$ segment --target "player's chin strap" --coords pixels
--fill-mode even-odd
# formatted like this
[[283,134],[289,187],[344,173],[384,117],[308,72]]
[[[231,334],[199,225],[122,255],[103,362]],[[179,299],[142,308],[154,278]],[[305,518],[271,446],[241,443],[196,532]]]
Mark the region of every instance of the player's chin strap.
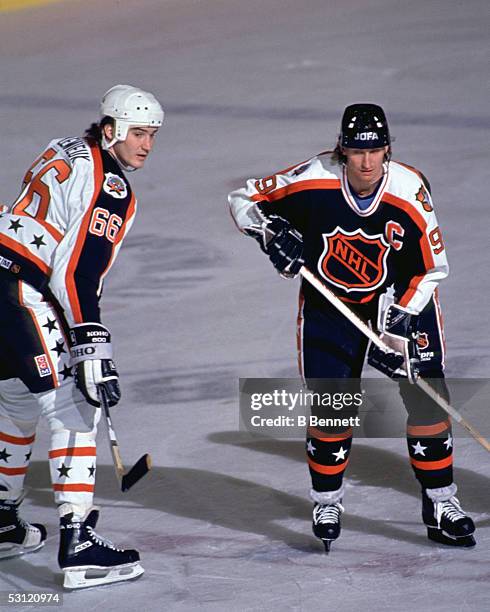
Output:
[[133,172],[138,169],[130,165],[125,164],[117,155],[112,147],[120,140],[117,138],[113,138],[112,140],[108,141],[103,133],[102,137],[101,144],[102,149],[108,151],[111,156],[115,159],[120,167],[126,172]]
[[[363,321],[343,302],[317,277],[309,270],[304,265],[298,273],[304,278],[314,287],[338,310],[370,340],[383,351],[391,351],[392,349]],[[423,379],[419,377],[413,380],[413,384],[430,397],[433,401],[471,434],[486,450],[490,452],[490,442],[487,440],[469,423],[442,397]]]

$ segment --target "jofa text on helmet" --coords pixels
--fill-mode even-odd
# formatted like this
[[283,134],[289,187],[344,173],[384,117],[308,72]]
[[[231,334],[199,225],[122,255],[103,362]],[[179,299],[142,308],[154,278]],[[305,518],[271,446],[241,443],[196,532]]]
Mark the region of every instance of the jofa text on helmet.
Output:
[[354,140],[364,140],[362,141],[370,140],[374,141],[375,140],[379,140],[378,134],[375,132],[360,132],[362,133],[357,133],[354,138]]

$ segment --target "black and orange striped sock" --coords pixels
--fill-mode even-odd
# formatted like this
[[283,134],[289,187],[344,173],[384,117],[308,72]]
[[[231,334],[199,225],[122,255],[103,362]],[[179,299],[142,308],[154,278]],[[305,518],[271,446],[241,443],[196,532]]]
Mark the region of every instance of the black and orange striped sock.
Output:
[[430,425],[416,425],[409,422],[407,426],[407,442],[411,464],[417,479],[424,488],[439,488],[449,486],[453,481],[453,442],[450,419],[447,419]]
[[349,456],[352,440],[352,428],[350,427],[344,431],[328,433],[313,427],[309,427],[307,433],[306,449],[313,490],[320,492],[335,491],[341,488],[344,473],[349,461]]

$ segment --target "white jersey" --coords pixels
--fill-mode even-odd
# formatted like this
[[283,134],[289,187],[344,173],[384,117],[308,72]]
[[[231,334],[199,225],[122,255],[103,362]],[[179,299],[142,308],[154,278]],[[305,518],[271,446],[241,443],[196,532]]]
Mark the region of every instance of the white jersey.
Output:
[[54,298],[62,310],[68,325],[91,321],[100,322],[99,299],[103,279],[112,265],[124,237],[132,224],[137,204],[129,185],[116,160],[93,141],[76,136],[51,141],[46,150],[33,164],[26,174],[20,195],[7,212],[0,213],[0,267],[36,288],[50,299]]
[[[245,187],[231,193],[229,199],[232,214],[241,232],[260,223],[260,211],[266,215],[275,214],[287,219],[303,236],[305,264],[319,275],[342,300],[360,304],[368,303],[390,287],[394,289],[396,301],[410,312],[416,314],[420,313],[429,301],[438,284],[449,273],[444,244],[434,211],[430,193],[423,175],[413,168],[394,161],[385,164],[383,177],[373,200],[365,210],[359,207],[349,185],[345,169],[332,161],[332,152],[327,152],[273,175],[260,179],[250,179]],[[321,308],[321,299],[314,289],[303,283],[306,304]]]

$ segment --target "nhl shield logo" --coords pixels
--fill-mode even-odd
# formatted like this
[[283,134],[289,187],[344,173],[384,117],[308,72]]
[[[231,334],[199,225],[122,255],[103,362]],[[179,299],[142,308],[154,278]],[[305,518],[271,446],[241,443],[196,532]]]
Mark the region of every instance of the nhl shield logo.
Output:
[[369,235],[359,229],[352,232],[348,232],[337,226],[333,232],[323,235],[324,243],[324,249],[319,260],[318,269],[322,277],[332,284],[348,292],[355,291],[372,291],[378,287],[384,282],[387,272],[386,261],[390,247],[382,234]]
[[421,350],[425,350],[429,345],[429,341],[428,334],[425,332],[417,332],[416,341],[417,347],[419,351]]
[[121,177],[112,173],[108,172],[105,175],[105,180],[103,184],[103,190],[107,193],[113,197],[117,199],[124,199],[127,195],[127,189],[126,184]]

